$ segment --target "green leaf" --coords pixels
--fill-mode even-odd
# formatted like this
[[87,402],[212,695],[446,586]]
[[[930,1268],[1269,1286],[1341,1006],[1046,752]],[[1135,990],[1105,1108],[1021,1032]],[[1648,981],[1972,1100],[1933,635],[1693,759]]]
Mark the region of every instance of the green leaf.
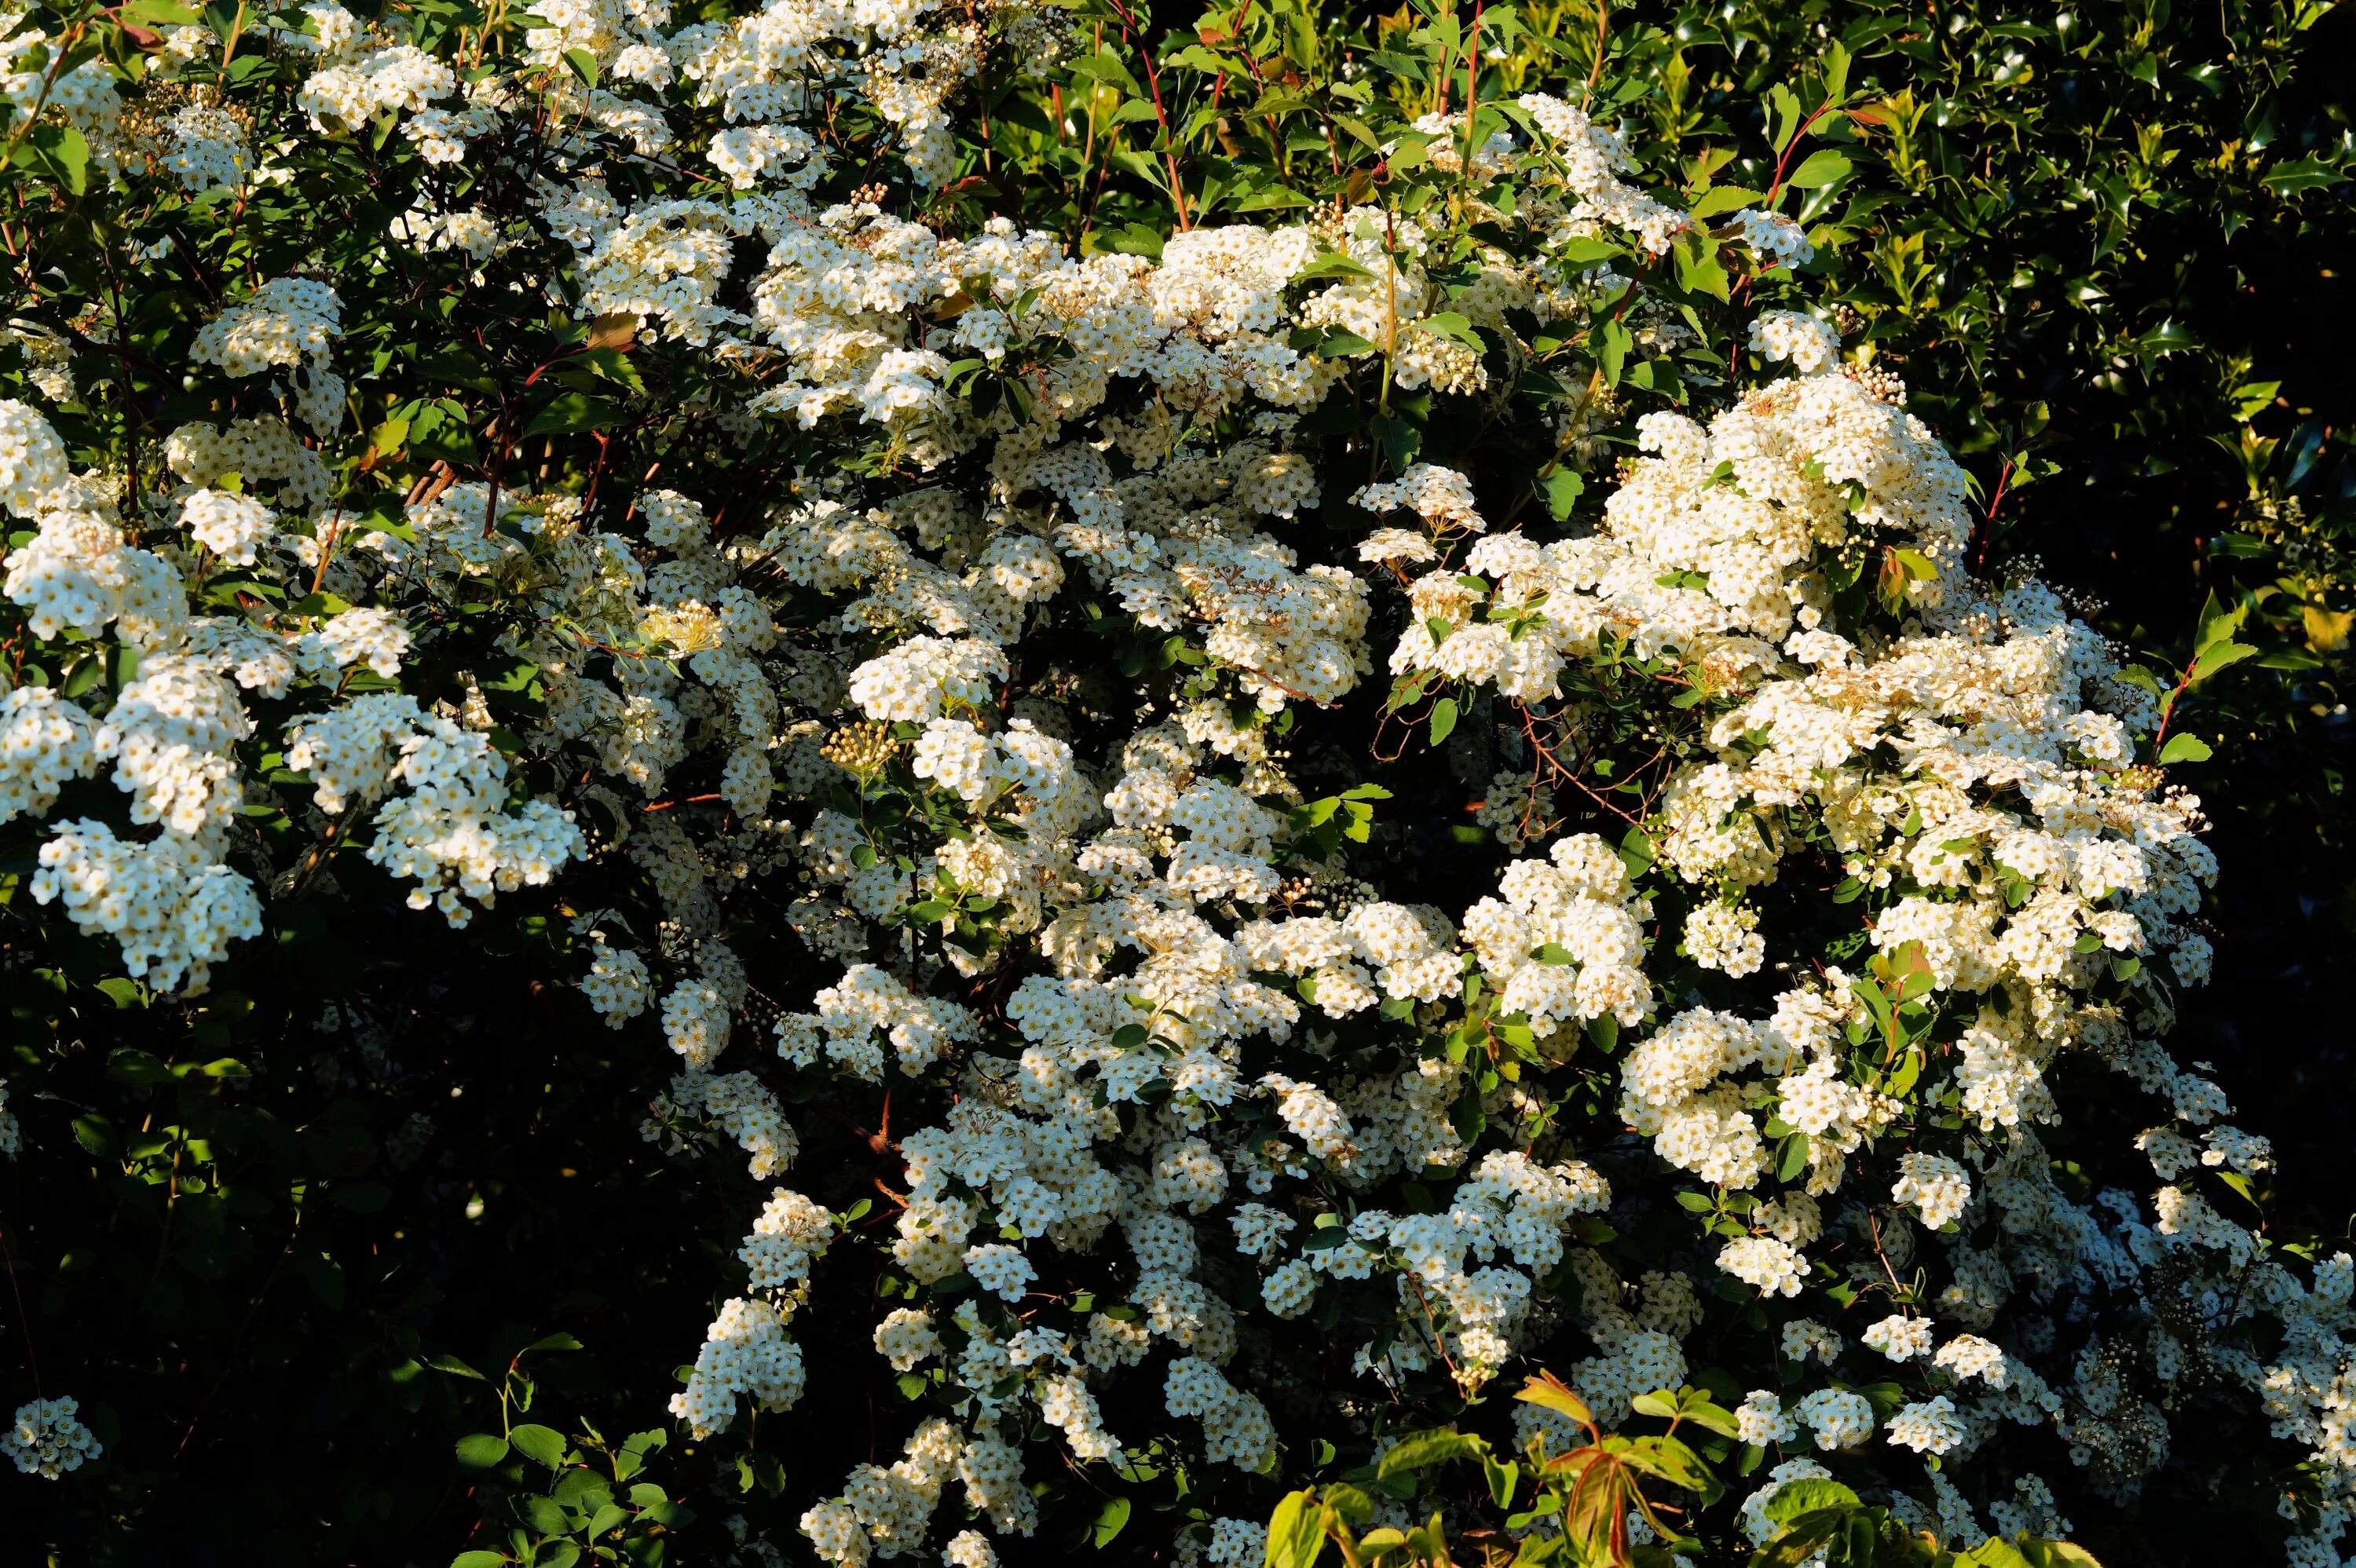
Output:
[[1517,1401],[1537,1404],[1565,1415],[1583,1426],[1593,1424],[1592,1413],[1587,1403],[1551,1372],[1530,1378],[1515,1396]]
[[1715,1498],[1723,1488],[1694,1449],[1673,1435],[1628,1439],[1620,1456],[1631,1467],[1654,1476],[1681,1488],[1702,1495],[1706,1501]]
[[1836,1481],[1818,1477],[1806,1477],[1784,1483],[1764,1505],[1764,1513],[1772,1523],[1787,1524],[1806,1513],[1833,1509],[1853,1509],[1862,1505],[1856,1492]]
[[1430,718],[1430,742],[1434,748],[1443,742],[1455,727],[1458,720],[1458,706],[1453,699],[1443,697],[1435,703]]
[[1499,1461],[1493,1455],[1483,1458],[1484,1475],[1489,1484],[1494,1503],[1500,1509],[1509,1509],[1512,1505],[1519,1478],[1519,1464],[1513,1461]]
[[1740,1424],[1734,1413],[1715,1403],[1705,1389],[1689,1389],[1682,1392],[1679,1397],[1678,1413],[1681,1418],[1724,1437],[1734,1438],[1740,1436]]
[[2236,388],[2233,394],[2235,417],[2241,422],[2247,422],[2275,402],[2281,385],[2280,380],[2245,383]]
[[1542,486],[1550,517],[1557,522],[1567,520],[1570,516],[1577,501],[1584,491],[1584,481],[1581,475],[1567,468],[1558,468],[1542,481]]
[[1742,187],[1715,187],[1704,192],[1690,210],[1693,219],[1699,220],[1762,204],[1765,201],[1764,194]]
[[1778,83],[1768,90],[1768,121],[1773,127],[1770,144],[1776,153],[1783,154],[1796,136],[1804,115],[1804,111],[1796,95],[1788,86]]
[[1275,210],[1312,207],[1315,205],[1313,198],[1288,187],[1273,185],[1256,191],[1236,203],[1236,210],[1242,212]]
[[80,132],[70,125],[43,123],[36,125],[23,142],[19,143],[14,161],[34,168],[58,182],[75,197],[87,193],[90,147]]
[[510,1450],[508,1441],[493,1435],[477,1433],[466,1435],[456,1441],[455,1456],[460,1465],[472,1469],[488,1468],[504,1461]]
[[2242,660],[2255,656],[2259,650],[2251,645],[2235,642],[2222,642],[2207,646],[2199,654],[2190,675],[2190,681],[2197,683]]
[[598,84],[599,71],[596,57],[589,50],[576,48],[565,51],[562,57],[564,63],[583,84],[594,90]]
[[1624,256],[1628,253],[1624,247],[1594,236],[1567,240],[1552,252],[1558,260],[1570,266],[1591,266]]
[[613,1467],[616,1482],[624,1482],[641,1471],[648,1456],[661,1449],[668,1441],[667,1434],[658,1428],[631,1435],[614,1456]]
[[503,1553],[494,1551],[477,1549],[459,1553],[452,1562],[451,1568],[504,1568],[511,1561]]
[[509,1510],[521,1522],[544,1536],[562,1536],[568,1531],[568,1523],[563,1508],[550,1497],[535,1494],[510,1495],[507,1500]]
[[1675,1396],[1664,1390],[1637,1395],[1630,1403],[1634,1413],[1666,1420],[1676,1418],[1677,1408]]
[[448,1355],[438,1355],[427,1359],[423,1364],[438,1371],[479,1381],[485,1381],[483,1374],[463,1361]]
[[1633,346],[1633,335],[1628,327],[1616,318],[1603,324],[1595,349],[1598,363],[1610,385],[1617,387],[1621,380],[1626,357]]
[[[1824,1509],[1801,1516],[1751,1559],[1751,1568],[1804,1568],[1807,1563],[1829,1561],[1819,1550],[1840,1533],[1851,1515],[1847,1510]],[[1869,1542],[1863,1557],[1855,1552],[1843,1552],[1841,1568],[1854,1568],[1860,1563],[1871,1563]]]
[[1383,1477],[1402,1474],[1457,1458],[1483,1456],[1489,1452],[1487,1444],[1477,1436],[1448,1431],[1430,1431],[1408,1435],[1383,1456],[1376,1467],[1377,1476]]
[[2136,339],[2135,346],[2138,354],[2147,358],[2162,357],[2168,354],[2193,349],[2198,347],[2198,339],[2185,327],[2172,320],[2165,320]]
[[1133,98],[1146,98],[1146,91],[1119,56],[1108,50],[1100,50],[1095,54],[1074,60],[1068,68],[1075,75],[1103,82]]
[[1829,186],[1845,177],[1852,171],[1853,164],[1847,155],[1833,148],[1823,148],[1809,155],[1790,176],[1787,184],[1802,189],[1812,189]]
[[1270,1520],[1264,1556],[1265,1568],[1314,1568],[1327,1537],[1323,1512],[1316,1505],[1312,1492],[1302,1490],[1288,1494],[1276,1507]]
[[1094,1546],[1100,1550],[1109,1545],[1121,1532],[1130,1517],[1132,1507],[1130,1499],[1126,1497],[1116,1496],[1108,1499],[1098,1512],[1090,1529],[1090,1538]]
[[2250,601],[2239,601],[2232,605],[2220,605],[2214,593],[2211,593],[2201,604],[2201,623],[2193,633],[2193,652],[2205,652],[2230,638],[2250,619]]
[[509,1438],[514,1447],[544,1467],[553,1470],[562,1468],[568,1445],[563,1436],[551,1428],[535,1424],[522,1424],[513,1428]]
[[1731,280],[1717,256],[1716,242],[1705,235],[1687,235],[1673,251],[1679,286],[1689,293],[1708,294],[1723,302],[1730,298]]
[[111,1052],[107,1061],[107,1075],[123,1083],[136,1084],[151,1084],[168,1082],[174,1077],[169,1067],[150,1052],[130,1048],[123,1048]]
[[623,412],[608,400],[576,392],[564,392],[552,400],[533,413],[521,431],[525,436],[543,434],[584,432],[610,429],[623,422]]
[[774,1454],[758,1450],[739,1454],[737,1460],[739,1493],[749,1495],[756,1490],[774,1496],[781,1492],[786,1485],[786,1476],[782,1464]]
[[2283,195],[2335,185],[2349,178],[2349,175],[2313,155],[2276,165],[2260,178],[2262,187]]
[[2191,734],[2179,731],[2166,742],[2159,754],[2158,761],[2163,766],[2187,762],[2198,763],[2210,760],[2213,753],[2209,744]]
[[1159,229],[1141,223],[1131,222],[1105,235],[1103,241],[1107,249],[1118,253],[1143,255],[1158,261],[1162,254],[1163,240]]
[[1300,282],[1329,278],[1371,279],[1376,274],[1340,252],[1325,252],[1317,256],[1295,276],[1293,281]]
[[1485,345],[1474,331],[1470,319],[1456,312],[1440,312],[1421,318],[1419,325],[1433,334],[1451,339],[1479,353],[1485,352]]
[[1847,77],[1851,62],[1850,53],[1841,41],[1837,39],[1829,45],[1826,54],[1824,66],[1826,100],[1837,103],[1846,100]]

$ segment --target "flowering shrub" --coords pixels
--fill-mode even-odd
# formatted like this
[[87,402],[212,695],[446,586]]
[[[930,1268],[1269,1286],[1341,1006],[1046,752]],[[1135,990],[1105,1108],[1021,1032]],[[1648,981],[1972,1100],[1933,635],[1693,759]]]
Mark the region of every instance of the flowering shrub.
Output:
[[[2349,243],[2347,95],[2331,69],[2356,20],[2345,7],[2288,0],[2200,16],[2180,6],[2024,13],[1970,3],[1943,8],[1933,28],[1899,5],[1652,7],[1611,18],[1606,76],[1646,84],[1626,102],[1624,131],[1655,167],[1710,165],[1715,182],[1765,187],[1776,159],[1757,128],[1777,123],[1774,91],[1833,34],[1856,54],[1848,83],[1875,101],[1880,123],[1817,122],[1829,140],[1799,216],[1826,240],[1805,267],[1859,316],[1851,344],[1910,382],[1910,409],[1940,432],[1976,481],[1975,560],[2040,558],[2046,580],[2092,593],[2080,611],[2169,688],[2195,658],[2195,615],[2209,594],[2243,617],[2234,639],[2258,653],[2199,682],[2175,724],[2216,754],[2186,773],[2212,817],[2211,845],[2232,867],[2209,916],[2245,937],[2222,949],[2216,985],[2183,1007],[2179,1049],[2216,1059],[2244,1115],[2275,1129],[2283,1163],[2266,1206],[2274,1227],[2339,1227],[2304,1203],[2346,1156],[2339,1126],[2301,1109],[2341,1081],[2335,1049],[2298,1027],[2329,999],[2355,871],[2345,796],[2349,494],[2344,440],[2351,356],[2319,325],[2350,320],[2332,255]],[[1582,72],[1592,37],[1572,23],[1570,72]]]
[[[352,1271],[304,1232],[317,1208],[383,1211],[402,1184],[479,1218],[505,1191],[461,1174],[423,1108],[375,1136],[342,1109],[294,1120],[298,1069],[359,1099],[408,1075],[389,1052],[525,976],[585,1072],[530,1134],[583,1112],[690,1210],[632,1288],[712,1301],[701,1345],[617,1322],[659,1364],[611,1397],[650,1419],[662,1365],[683,1449],[733,1503],[714,1559],[1021,1558],[1079,1530],[1141,1553],[1247,1563],[1275,1497],[1449,1420],[1560,1454],[1662,1404],[1724,1415],[1708,1458],[1760,1479],[1676,1531],[1704,1551],[1768,1541],[1774,1488],[1821,1480],[1944,1550],[2088,1531],[2229,1434],[2272,1424],[2260,1490],[2296,1564],[2331,1562],[2348,1513],[2349,1257],[2304,1258],[2227,1216],[2271,1151],[2161,1040],[2214,961],[2200,804],[2165,777],[2172,703],[2036,577],[1978,559],[1965,474],[1803,268],[1838,237],[1804,220],[1823,127],[1875,126],[1841,46],[1786,88],[1763,189],[1648,176],[1610,122],[1613,92],[1510,7],[1419,10],[1362,31],[1312,7],[1244,7],[1160,45],[1130,9],[620,5],[191,14],[148,0],[121,9],[22,14],[8,31],[13,232],[26,288],[0,418],[9,665],[0,791],[25,1033],[5,1133],[19,1165],[102,1177],[156,1223],[148,1309],[269,1256],[246,1323],[284,1273],[336,1313]],[[693,1520],[640,1472],[657,1445],[527,1424],[544,1310],[498,1303],[500,1425],[456,1446],[485,1484],[466,1566],[585,1549],[651,1561]],[[205,1423],[55,1398],[35,1368],[17,1463],[141,1496]],[[419,1247],[432,1290],[391,1288],[412,1238],[391,1223],[365,1253],[390,1409],[480,1397],[434,1309],[486,1286]],[[1446,1499],[1398,1464],[1359,1522],[1402,1531]],[[1483,1391],[1543,1356],[1576,1394],[1502,1414]],[[866,1409],[864,1463],[808,1413],[840,1396]],[[509,1044],[489,1029],[451,1053],[453,1099]],[[355,1495],[348,1524],[403,1512],[383,1489]],[[59,1281],[83,1243],[42,1232]],[[2240,658],[2214,619],[2198,656]]]

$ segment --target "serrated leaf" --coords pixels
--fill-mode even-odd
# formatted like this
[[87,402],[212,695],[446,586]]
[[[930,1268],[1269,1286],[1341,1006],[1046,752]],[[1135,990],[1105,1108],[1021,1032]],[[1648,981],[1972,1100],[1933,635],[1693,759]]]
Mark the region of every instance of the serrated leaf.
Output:
[[1592,1426],[1592,1413],[1586,1403],[1551,1372],[1546,1372],[1529,1379],[1515,1396],[1516,1400],[1551,1409],[1583,1425]]
[[2260,178],[2261,186],[2280,195],[2331,186],[2344,181],[2351,176],[2313,155],[2277,164]]

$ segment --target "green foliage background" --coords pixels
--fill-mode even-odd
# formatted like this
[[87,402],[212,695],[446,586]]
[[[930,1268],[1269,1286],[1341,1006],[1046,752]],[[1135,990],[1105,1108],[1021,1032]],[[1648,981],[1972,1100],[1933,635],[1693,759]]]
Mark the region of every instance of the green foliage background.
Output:
[[[635,1561],[723,1562],[736,1511],[788,1538],[797,1474],[835,1473],[875,1441],[874,1391],[819,1358],[801,1409],[690,1451],[629,1435],[655,1425],[755,1196],[733,1157],[680,1166],[638,1136],[663,1066],[558,987],[562,920],[519,898],[463,933],[400,915],[398,889],[350,873],[348,899],[273,905],[281,923],[185,1014],[97,984],[112,955],[0,924],[11,1052],[42,1093],[16,1105],[43,1158],[0,1167],[8,1289],[0,1351],[80,1397],[108,1456],[62,1486],[13,1481],[3,1556],[95,1563],[443,1563],[520,1521],[555,1563],[595,1529]],[[2188,773],[2209,805],[2222,863],[2218,976],[2179,1032],[2182,1055],[2214,1059],[2244,1123],[2274,1136],[2285,1165],[2258,1196],[2278,1234],[2343,1236],[2350,1055],[2333,983],[2356,920],[2347,683],[2356,484],[2343,427],[2356,409],[2350,103],[2356,16],[2324,4],[1751,4],[1618,7],[1570,0],[1529,13],[1576,79],[1597,46],[1645,168],[1763,190],[1774,176],[1765,116],[1836,37],[1882,123],[1818,126],[1806,221],[1833,230],[1812,269],[1837,272],[1877,353],[1980,483],[1986,560],[2040,556],[2051,579],[2111,606],[2099,621],[2172,686],[2208,601],[2244,611],[2261,656],[2190,688],[2178,722],[2214,750]],[[1166,197],[1129,171],[1095,182],[1023,128],[1037,109],[985,91],[991,148],[972,147],[957,199],[1101,245],[1137,247],[1167,226]],[[2163,1520],[2078,1520],[2115,1562],[2190,1563],[2260,1540],[2264,1492],[2169,1503]],[[1058,1497],[1032,1553],[1146,1562],[1167,1551],[1169,1526]],[[887,1167],[863,1126],[809,1120],[801,1160],[852,1192]],[[20,225],[11,248],[28,274],[72,276],[94,253],[66,224],[34,235]],[[677,467],[756,492],[778,476],[761,450],[676,455]],[[871,1304],[827,1290],[810,1311],[808,1343],[862,1343]],[[324,1037],[316,1019],[358,978],[392,1003]],[[409,366],[417,395],[462,398],[474,372],[456,359]],[[271,273],[269,227],[302,219],[262,198],[252,262]],[[480,24],[465,0],[415,5],[438,26]],[[411,348],[390,332],[345,351],[397,362]],[[363,188],[327,219],[380,227]],[[1201,17],[1183,7],[1151,19],[1178,47]],[[568,1445],[596,1463],[546,1495]],[[462,425],[441,437],[454,463],[476,462]],[[134,322],[159,343],[187,321]]]

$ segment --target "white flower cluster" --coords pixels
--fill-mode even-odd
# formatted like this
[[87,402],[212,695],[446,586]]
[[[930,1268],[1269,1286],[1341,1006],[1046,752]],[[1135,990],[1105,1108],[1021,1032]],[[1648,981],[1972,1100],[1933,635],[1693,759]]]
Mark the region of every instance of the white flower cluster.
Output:
[[315,32],[305,40],[325,63],[305,83],[297,98],[315,129],[358,132],[384,112],[426,112],[431,103],[457,91],[457,76],[447,63],[412,43],[373,39],[349,13],[331,0],[318,0],[304,8]]
[[27,1403],[16,1410],[12,1426],[0,1434],[0,1446],[21,1472],[55,1479],[80,1467],[85,1461],[97,1457],[102,1449],[92,1433],[80,1421],[78,1402],[70,1395]]
[[760,1410],[784,1410],[797,1402],[806,1382],[801,1350],[785,1332],[803,1296],[812,1264],[824,1255],[836,1232],[831,1214],[798,1193],[776,1188],[738,1253],[749,1269],[748,1285],[763,1297],[730,1299],[712,1325],[686,1388],[672,1397],[670,1408],[701,1439],[732,1424],[741,1394]]
[[1498,993],[1502,1011],[1526,1015],[1534,1036],[1548,1037],[1565,1023],[1611,1017],[1622,1024],[1634,1026],[1654,1010],[1654,990],[1644,975],[1644,925],[1653,916],[1649,901],[1633,896],[1630,880],[1619,854],[1592,834],[1558,840],[1544,860],[1515,860],[1500,880],[1504,900],[1484,896],[1464,916],[1464,934],[1478,956],[1481,971]]
[[216,365],[231,377],[252,376],[274,368],[287,372],[297,414],[320,436],[333,436],[345,422],[345,382],[332,369],[331,338],[340,332],[341,302],[331,286],[307,278],[282,277],[266,282],[241,303],[230,307],[199,331],[190,351],[197,361]]

